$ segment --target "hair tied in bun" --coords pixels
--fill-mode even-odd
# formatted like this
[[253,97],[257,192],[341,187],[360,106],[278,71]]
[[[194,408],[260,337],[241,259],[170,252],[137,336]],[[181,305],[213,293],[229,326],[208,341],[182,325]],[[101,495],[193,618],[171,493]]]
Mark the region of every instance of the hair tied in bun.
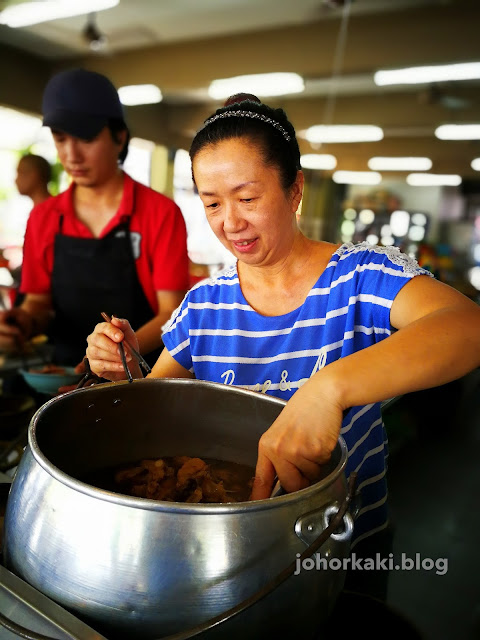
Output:
[[234,104],[238,104],[246,100],[254,102],[261,104],[261,100],[256,96],[252,94],[246,93],[238,93],[228,97],[223,106],[226,107],[230,106]]

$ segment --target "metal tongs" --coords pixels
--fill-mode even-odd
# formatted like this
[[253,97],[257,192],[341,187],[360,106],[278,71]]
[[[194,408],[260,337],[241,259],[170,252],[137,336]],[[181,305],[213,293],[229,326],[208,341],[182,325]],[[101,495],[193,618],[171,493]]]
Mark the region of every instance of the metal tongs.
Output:
[[88,358],[84,356],[83,362],[86,371],[84,375],[75,388],[75,389],[79,389],[85,387],[86,383],[91,381],[93,383],[100,383],[104,381],[91,370]]
[[[147,374],[151,372],[151,368],[140,353],[124,338],[124,340],[118,344],[123,366],[129,382],[133,382],[133,378],[127,364],[124,343],[126,344],[131,352],[136,358],[140,366]],[[101,316],[105,321],[110,323],[113,318],[106,313],[102,311]]]
[[[129,383],[133,382],[133,378],[128,366],[126,358],[124,343],[125,342],[134,356],[135,356],[139,364],[147,374],[151,372],[151,368],[140,353],[125,339],[118,344],[123,366]],[[100,383],[105,381],[92,371],[87,357],[85,357],[83,361],[86,370],[85,374],[75,388],[78,389],[84,387],[87,382]],[[100,316],[107,322],[111,322],[112,317],[103,311]]]

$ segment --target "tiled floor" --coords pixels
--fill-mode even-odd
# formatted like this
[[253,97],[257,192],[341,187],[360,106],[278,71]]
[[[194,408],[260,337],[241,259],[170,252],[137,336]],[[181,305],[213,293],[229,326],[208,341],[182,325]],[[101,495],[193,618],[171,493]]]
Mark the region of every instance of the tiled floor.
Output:
[[424,640],[479,640],[480,634],[480,368],[460,380],[445,386],[404,396],[385,412],[385,420],[392,447],[389,466],[389,488],[392,519],[395,527],[394,561],[401,560],[402,556],[428,564],[433,560],[433,568],[392,571],[390,578],[387,603],[406,617],[420,633]]

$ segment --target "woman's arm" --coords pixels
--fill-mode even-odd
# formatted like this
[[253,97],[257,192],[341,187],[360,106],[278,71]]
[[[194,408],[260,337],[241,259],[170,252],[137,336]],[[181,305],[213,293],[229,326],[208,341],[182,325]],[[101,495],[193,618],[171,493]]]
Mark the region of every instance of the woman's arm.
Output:
[[304,487],[318,476],[320,463],[326,461],[337,442],[344,410],[350,407],[372,403],[410,392],[444,384],[462,376],[480,365],[480,307],[452,288],[428,277],[417,276],[405,285],[396,297],[391,310],[391,324],[399,330],[380,342],[330,364],[315,374],[290,400],[278,418],[260,440],[256,477],[252,498],[257,499],[268,496],[276,472],[285,488],[290,491]]

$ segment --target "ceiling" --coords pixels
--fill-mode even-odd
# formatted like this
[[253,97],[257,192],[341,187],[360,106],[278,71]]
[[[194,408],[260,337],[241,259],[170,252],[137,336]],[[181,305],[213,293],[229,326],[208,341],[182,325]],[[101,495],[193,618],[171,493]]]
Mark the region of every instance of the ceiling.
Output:
[[[295,71],[305,78],[306,92],[264,101],[285,108],[298,133],[315,124],[375,124],[384,128],[384,139],[374,143],[323,145],[314,149],[301,137],[301,150],[305,153],[314,151],[336,155],[338,169],[367,170],[367,160],[373,156],[429,156],[433,162],[432,173],[460,173],[465,179],[479,176],[470,167],[471,159],[480,156],[480,141],[447,142],[435,139],[434,128],[445,123],[468,123],[480,120],[480,81],[466,81],[412,86],[376,87],[372,74],[380,68],[476,61],[480,59],[480,39],[478,35],[480,8],[478,0],[243,0],[241,0],[121,0],[118,6],[90,16],[77,16],[14,30],[0,24],[0,73],[6,81],[0,84],[0,104],[39,112],[42,88],[51,73],[62,68],[81,65],[108,75],[117,86],[152,82],[160,87],[165,98],[161,104],[127,108],[127,118],[133,134],[176,147],[187,147],[196,128],[219,105],[207,96],[208,84],[215,78],[272,71]],[[107,38],[107,47],[94,53],[81,34],[90,19]],[[0,0],[0,9],[19,2]],[[343,49],[337,50],[342,32],[345,39]]]

